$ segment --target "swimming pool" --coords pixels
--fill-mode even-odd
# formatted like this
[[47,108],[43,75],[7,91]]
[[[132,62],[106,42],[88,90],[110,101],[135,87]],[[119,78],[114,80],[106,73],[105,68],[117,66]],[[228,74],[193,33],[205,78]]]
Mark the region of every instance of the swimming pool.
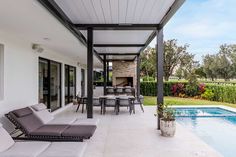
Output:
[[176,108],[176,118],[177,122],[184,126],[195,133],[198,136],[204,141],[208,144],[214,148],[224,156],[227,157],[235,157],[236,155],[236,113],[231,111],[220,108],[212,107],[209,107],[205,108]]

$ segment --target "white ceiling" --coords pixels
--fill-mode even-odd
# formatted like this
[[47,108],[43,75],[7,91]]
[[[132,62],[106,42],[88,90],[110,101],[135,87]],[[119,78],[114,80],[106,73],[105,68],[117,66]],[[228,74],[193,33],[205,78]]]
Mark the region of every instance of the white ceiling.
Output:
[[62,9],[71,20],[74,23],[80,24],[84,23],[109,24],[133,23],[140,24],[159,24],[162,19],[169,9],[172,4],[173,4],[175,0],[55,0],[56,2]]
[[[76,38],[55,18],[40,4],[35,0],[0,0],[0,32],[7,34],[12,34],[16,36],[22,37],[22,39],[29,41],[33,43],[37,43],[42,45],[55,51],[62,54],[75,59],[82,64],[86,64],[87,59],[87,51],[86,47],[79,42],[77,38]],[[95,56],[94,59],[94,66],[101,66],[101,64]],[[51,40],[45,40],[42,38],[48,38]]]
[[[95,30],[94,33],[94,44],[144,44],[147,39],[152,32],[151,30],[113,30]],[[87,37],[87,31],[81,31],[84,36]]]
[[132,60],[137,56],[133,55],[111,55],[106,57],[108,58],[106,59],[120,60]]
[[[55,0],[56,3],[74,24],[159,24],[170,8],[175,1],[176,0]],[[130,30],[129,31],[107,30],[102,31],[97,29],[94,33],[94,44],[145,44],[149,37],[153,31],[138,30],[134,31]],[[141,47],[131,48],[127,47],[123,48],[118,48],[112,47],[110,48],[94,48],[100,53],[138,53]],[[87,37],[86,31],[81,31],[84,36]]]

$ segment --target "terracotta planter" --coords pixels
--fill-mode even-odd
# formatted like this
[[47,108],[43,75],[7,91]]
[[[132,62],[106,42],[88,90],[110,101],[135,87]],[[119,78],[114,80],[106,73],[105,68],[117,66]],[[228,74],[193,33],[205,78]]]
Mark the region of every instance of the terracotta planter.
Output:
[[161,135],[167,137],[173,137],[175,134],[176,128],[176,124],[175,120],[169,121],[164,121],[162,118],[160,121],[160,125]]

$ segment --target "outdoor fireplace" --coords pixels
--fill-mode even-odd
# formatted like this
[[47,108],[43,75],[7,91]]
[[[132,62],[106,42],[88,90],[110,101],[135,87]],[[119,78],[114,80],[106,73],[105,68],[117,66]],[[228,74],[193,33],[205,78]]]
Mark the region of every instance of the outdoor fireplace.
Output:
[[113,61],[112,64],[112,85],[115,86],[129,86],[136,87],[136,62],[134,61],[128,61],[124,62],[120,61]]
[[116,77],[116,82],[115,86],[119,86],[124,87],[125,86],[129,86],[133,87],[133,77]]

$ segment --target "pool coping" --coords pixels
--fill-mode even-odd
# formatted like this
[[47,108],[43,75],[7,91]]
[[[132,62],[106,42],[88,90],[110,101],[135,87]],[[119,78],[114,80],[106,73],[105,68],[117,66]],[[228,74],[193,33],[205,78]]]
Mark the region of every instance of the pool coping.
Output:
[[231,107],[222,105],[173,105],[170,107],[177,108],[220,108],[231,111],[231,112],[235,112],[236,114],[236,108]]

